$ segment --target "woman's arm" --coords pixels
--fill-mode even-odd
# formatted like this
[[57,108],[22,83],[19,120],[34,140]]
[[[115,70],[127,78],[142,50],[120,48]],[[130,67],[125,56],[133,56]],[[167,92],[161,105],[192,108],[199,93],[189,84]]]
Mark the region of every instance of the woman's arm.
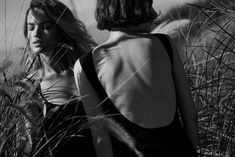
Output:
[[188,82],[184,69],[181,59],[178,53],[177,49],[171,39],[169,38],[170,41],[172,46],[173,54],[173,67],[173,75],[175,83],[175,87],[176,91],[177,101],[182,119],[183,124],[185,129],[188,136],[196,149],[198,142],[197,113],[195,104],[194,104],[190,89],[188,83]]
[[[100,100],[97,95],[87,78],[81,66],[79,61],[75,62],[74,71],[75,80],[77,87],[81,97],[82,102],[84,106],[85,111],[88,117],[94,117],[98,115],[103,115],[103,114],[101,106],[100,104],[99,106]],[[96,151],[97,157],[113,157],[112,145],[108,134],[104,131],[97,129],[95,129],[91,127],[91,130],[93,138],[93,143]]]

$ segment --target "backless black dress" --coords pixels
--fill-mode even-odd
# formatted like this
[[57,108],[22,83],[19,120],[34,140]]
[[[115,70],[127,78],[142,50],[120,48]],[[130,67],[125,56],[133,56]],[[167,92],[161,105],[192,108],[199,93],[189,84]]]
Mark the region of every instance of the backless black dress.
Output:
[[[179,116],[177,111],[175,114],[174,120],[168,126],[157,128],[144,128],[130,121],[121,114],[117,109],[109,98],[107,100],[107,94],[98,79],[94,65],[92,57],[92,52],[91,52],[81,57],[80,61],[81,65],[88,79],[93,87],[96,91],[101,100],[106,100],[102,104],[106,115],[115,114],[112,119],[121,125],[130,135],[136,142],[135,146],[137,150],[143,153],[144,157],[198,157],[197,153],[188,137],[186,135],[185,131],[182,126],[180,122]],[[128,146],[111,135],[111,139],[114,153],[116,157],[125,157],[123,156],[133,157],[138,156],[134,152],[129,149]],[[162,34],[155,34],[155,36],[161,40],[166,49],[171,60],[172,60],[172,52],[170,52],[171,46],[166,36]]]

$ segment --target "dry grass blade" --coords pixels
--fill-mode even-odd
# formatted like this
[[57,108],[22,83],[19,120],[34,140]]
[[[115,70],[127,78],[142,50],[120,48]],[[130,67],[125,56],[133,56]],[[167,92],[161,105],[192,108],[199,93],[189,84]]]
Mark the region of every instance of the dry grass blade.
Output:
[[122,126],[122,125],[113,120],[111,117],[116,115],[108,115],[110,116],[104,115],[98,115],[100,116],[92,117],[88,117],[89,122],[83,126],[84,128],[91,127],[91,128],[103,131],[108,132],[115,137],[124,143],[134,152],[135,152],[138,157],[143,157],[143,154],[139,151],[136,149],[135,145],[135,141],[129,134]]

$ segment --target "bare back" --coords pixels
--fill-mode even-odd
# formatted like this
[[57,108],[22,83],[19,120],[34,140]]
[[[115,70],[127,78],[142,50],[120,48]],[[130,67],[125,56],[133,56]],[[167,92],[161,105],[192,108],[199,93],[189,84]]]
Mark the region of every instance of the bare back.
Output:
[[93,55],[94,63],[97,71],[98,77],[106,91],[118,110],[129,120],[141,126],[148,128],[162,127],[171,123],[174,117],[176,105],[174,85],[171,74],[171,65],[168,54],[159,40],[154,36],[147,34],[131,34],[122,33],[119,36],[108,41],[94,50]]

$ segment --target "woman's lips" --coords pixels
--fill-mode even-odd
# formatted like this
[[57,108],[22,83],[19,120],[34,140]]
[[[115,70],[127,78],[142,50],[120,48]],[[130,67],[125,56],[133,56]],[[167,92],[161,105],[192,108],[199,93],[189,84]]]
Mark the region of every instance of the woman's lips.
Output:
[[41,41],[36,41],[32,43],[36,46],[37,46],[37,47],[42,45],[44,43]]

